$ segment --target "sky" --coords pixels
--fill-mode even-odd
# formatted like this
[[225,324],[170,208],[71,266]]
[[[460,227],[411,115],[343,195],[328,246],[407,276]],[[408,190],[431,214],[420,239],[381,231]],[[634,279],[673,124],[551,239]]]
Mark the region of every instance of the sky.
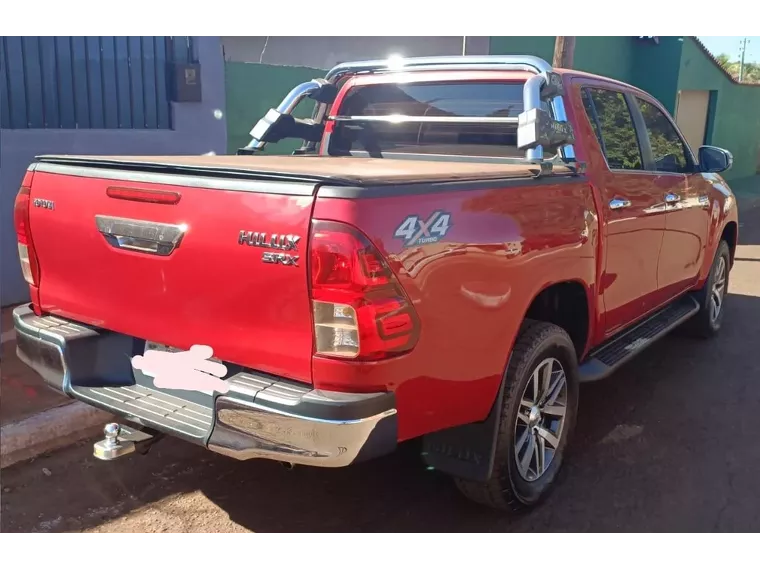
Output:
[[[740,51],[742,36],[698,36],[711,53],[716,56],[722,53],[728,54],[732,61],[738,61],[740,56]],[[748,36],[747,51],[745,57],[745,61],[750,62],[760,62],[760,36]]]

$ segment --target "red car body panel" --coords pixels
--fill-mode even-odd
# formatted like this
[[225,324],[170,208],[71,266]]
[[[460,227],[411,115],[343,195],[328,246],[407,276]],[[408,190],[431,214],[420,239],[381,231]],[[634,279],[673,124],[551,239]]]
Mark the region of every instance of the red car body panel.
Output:
[[[606,88],[632,94],[668,114],[662,105],[650,95],[624,83],[582,72],[561,70],[564,76],[566,109],[569,121],[573,123],[579,143],[575,145],[576,155],[588,165],[587,175],[595,189],[597,210],[603,222],[600,256],[601,280],[600,300],[603,307],[600,317],[606,322],[592,342],[597,344],[624,328],[644,318],[685,292],[700,287],[707,278],[721,236],[727,224],[733,222],[734,244],[738,236],[738,216],[733,196],[720,175],[709,173],[678,174],[658,172],[610,171],[583,107],[579,91],[582,86]],[[619,211],[611,210],[607,204],[615,197],[627,197],[633,206]],[[677,206],[666,206],[664,199],[666,193],[676,193],[682,198]],[[699,200],[700,196],[708,196],[709,205],[703,206]]]
[[[315,357],[313,367],[314,387],[339,390],[394,390],[398,401],[400,438],[405,439],[457,424],[481,420],[488,414],[499,385],[516,333],[533,298],[545,288],[557,282],[576,281],[585,287],[591,307],[596,286],[596,250],[598,227],[590,214],[595,209],[588,185],[579,181],[553,184],[548,182],[530,189],[515,187],[353,200],[317,198],[313,217],[343,221],[361,228],[390,261],[391,266],[414,305],[422,324],[420,340],[412,352],[401,357],[370,364],[354,364]],[[400,240],[394,238],[394,231],[406,216],[413,213],[425,219],[437,209],[451,213],[452,225],[444,242],[404,249]]]
[[[40,304],[43,312],[186,350],[194,343],[213,346],[217,358],[241,365],[255,365],[262,371],[305,382],[311,382],[312,329],[306,263],[283,271],[281,266],[260,263],[248,247],[237,245],[239,230],[259,231],[274,228],[279,232],[308,235],[313,198],[238,191],[172,186],[35,172],[32,194],[56,202],[55,211],[31,207],[30,223],[41,268]],[[98,231],[95,224],[96,214],[189,226],[180,245],[170,256],[162,257],[113,248]],[[108,198],[106,188],[116,186],[150,190],[180,191],[181,199],[175,206]]]
[[[622,83],[578,72],[558,70],[564,77],[566,111],[576,133],[575,155],[588,166],[585,176],[488,186],[357,199],[326,197],[319,188],[314,198],[180,187],[181,199],[177,205],[137,203],[107,198],[108,180],[35,173],[32,194],[57,202],[55,221],[42,208],[32,211],[30,223],[41,266],[40,304],[42,311],[181,348],[204,342],[214,347],[217,358],[312,384],[317,389],[352,392],[395,391],[400,441],[449,427],[483,420],[491,410],[520,326],[533,300],[547,287],[562,282],[578,283],[585,290],[588,308],[588,337],[580,357],[615,333],[705,281],[720,238],[729,222],[736,232],[737,212],[730,192],[717,174],[669,175],[645,172],[616,172],[609,169],[581,103],[580,86],[589,84],[632,92],[661,108],[651,97]],[[362,231],[386,258],[418,314],[422,328],[415,348],[404,355],[374,362],[353,362],[314,355],[307,263],[285,270],[279,265],[263,265],[235,243],[239,230],[266,230],[307,236],[311,219],[345,222]],[[180,248],[170,258],[151,258],[111,248],[95,229],[93,218],[97,213],[191,226]],[[393,234],[409,214],[426,219],[435,211],[447,211],[452,223],[444,241],[407,248]],[[471,71],[413,73],[407,81],[462,80],[525,81],[528,73]],[[342,99],[352,86],[390,80],[385,75],[349,78],[330,112],[338,115]],[[662,202],[667,192],[678,192],[683,199],[677,209],[667,209]],[[624,195],[633,205],[625,210],[610,210],[608,201]],[[129,181],[129,188],[162,189],[160,185]],[[708,207],[699,199],[707,194]]]

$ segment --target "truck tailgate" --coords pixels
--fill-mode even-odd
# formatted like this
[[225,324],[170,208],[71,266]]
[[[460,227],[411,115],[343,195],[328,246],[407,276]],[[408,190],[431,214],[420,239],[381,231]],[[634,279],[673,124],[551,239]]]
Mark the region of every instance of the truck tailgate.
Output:
[[185,176],[181,178],[130,171],[89,170],[80,167],[74,175],[38,170],[33,176],[29,222],[40,267],[40,302],[42,311],[183,350],[196,343],[213,347],[215,358],[305,382],[311,382],[312,327],[305,253],[315,186],[312,182],[265,181]]

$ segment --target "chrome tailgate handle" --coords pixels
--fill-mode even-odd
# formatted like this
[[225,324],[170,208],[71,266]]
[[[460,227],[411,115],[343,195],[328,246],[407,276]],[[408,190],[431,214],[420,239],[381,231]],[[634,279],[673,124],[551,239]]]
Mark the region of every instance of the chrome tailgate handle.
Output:
[[95,218],[98,231],[103,234],[109,244],[116,248],[163,256],[169,255],[172,251],[178,247],[187,229],[185,224],[178,225],[100,215],[96,215]]

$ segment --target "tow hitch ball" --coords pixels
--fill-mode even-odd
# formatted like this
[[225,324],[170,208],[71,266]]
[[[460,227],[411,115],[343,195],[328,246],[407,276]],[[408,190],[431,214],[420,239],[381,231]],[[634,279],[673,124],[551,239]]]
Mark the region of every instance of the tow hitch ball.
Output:
[[103,460],[112,460],[132,453],[136,451],[141,454],[146,454],[151,446],[162,437],[162,434],[145,430],[139,430],[115,423],[107,423],[104,428],[104,432],[105,438],[95,443],[93,447],[93,455],[97,458]]

